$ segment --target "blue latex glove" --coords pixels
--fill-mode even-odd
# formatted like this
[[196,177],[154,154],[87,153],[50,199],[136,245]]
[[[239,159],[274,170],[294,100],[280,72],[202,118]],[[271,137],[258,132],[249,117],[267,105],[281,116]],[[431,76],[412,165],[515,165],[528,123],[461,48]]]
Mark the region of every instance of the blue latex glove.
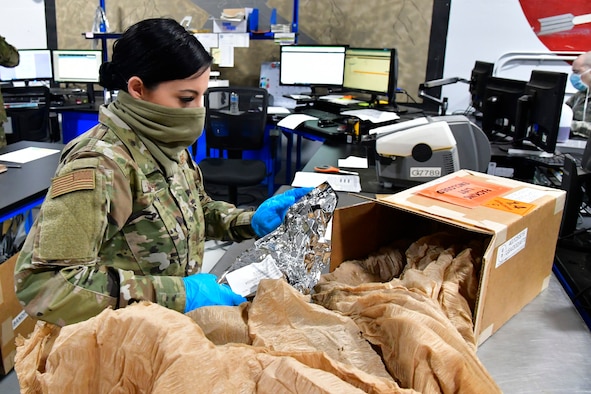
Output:
[[200,307],[207,306],[218,305],[235,306],[247,301],[245,298],[235,293],[226,285],[221,285],[217,283],[217,278],[215,275],[206,273],[197,273],[183,278],[186,295],[186,300],[185,313]]
[[294,188],[283,193],[272,197],[264,201],[258,208],[252,218],[251,225],[258,237],[263,237],[277,228],[282,223],[286,213],[289,208],[302,197],[314,189],[312,188]]

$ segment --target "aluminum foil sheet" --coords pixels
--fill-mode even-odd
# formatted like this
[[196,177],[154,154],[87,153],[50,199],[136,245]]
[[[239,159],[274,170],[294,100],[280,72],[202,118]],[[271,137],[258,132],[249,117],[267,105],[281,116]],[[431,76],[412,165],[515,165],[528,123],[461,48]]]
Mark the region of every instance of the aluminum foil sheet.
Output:
[[241,254],[227,271],[228,273],[254,263],[260,263],[269,256],[291,286],[304,294],[309,294],[319,280],[321,273],[329,267],[331,247],[330,240],[326,238],[332,216],[337,204],[338,198],[336,193],[328,183],[323,183],[304,196],[289,209],[283,222],[276,230],[254,242],[254,246]]

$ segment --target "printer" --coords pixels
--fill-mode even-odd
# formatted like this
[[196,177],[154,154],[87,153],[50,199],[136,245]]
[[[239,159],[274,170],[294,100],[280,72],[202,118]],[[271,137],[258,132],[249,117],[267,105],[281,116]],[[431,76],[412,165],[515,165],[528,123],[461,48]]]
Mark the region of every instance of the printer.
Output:
[[376,169],[378,181],[386,187],[407,187],[432,180],[451,173],[461,169],[467,169],[487,173],[491,155],[490,143],[485,133],[476,125],[463,115],[424,117],[372,129],[369,134],[375,138],[376,162]]

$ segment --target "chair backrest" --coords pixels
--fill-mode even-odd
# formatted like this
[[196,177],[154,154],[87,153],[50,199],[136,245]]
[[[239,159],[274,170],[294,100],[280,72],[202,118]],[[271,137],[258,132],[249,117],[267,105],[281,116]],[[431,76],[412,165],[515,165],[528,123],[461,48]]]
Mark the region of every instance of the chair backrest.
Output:
[[[268,100],[268,93],[264,88],[246,87],[212,87],[205,93],[205,106],[207,111],[205,127],[207,149],[218,149],[228,151],[228,155],[236,157],[238,153],[244,150],[257,150],[263,148],[264,142]],[[238,94],[238,110],[233,112],[230,108],[230,98],[233,93]]]
[[23,87],[11,87],[2,89],[2,93],[5,105],[7,105],[6,112],[12,123],[12,133],[7,133],[6,136],[8,144],[22,140],[37,141],[45,141],[49,139],[50,91],[48,87],[41,86]]

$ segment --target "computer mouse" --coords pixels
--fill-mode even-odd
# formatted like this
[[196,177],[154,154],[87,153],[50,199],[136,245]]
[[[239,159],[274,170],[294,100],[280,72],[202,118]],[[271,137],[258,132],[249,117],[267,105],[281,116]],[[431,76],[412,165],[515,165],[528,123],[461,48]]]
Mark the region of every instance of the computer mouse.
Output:
[[318,126],[321,127],[328,127],[335,126],[336,124],[333,120],[327,119],[319,119],[318,122]]

